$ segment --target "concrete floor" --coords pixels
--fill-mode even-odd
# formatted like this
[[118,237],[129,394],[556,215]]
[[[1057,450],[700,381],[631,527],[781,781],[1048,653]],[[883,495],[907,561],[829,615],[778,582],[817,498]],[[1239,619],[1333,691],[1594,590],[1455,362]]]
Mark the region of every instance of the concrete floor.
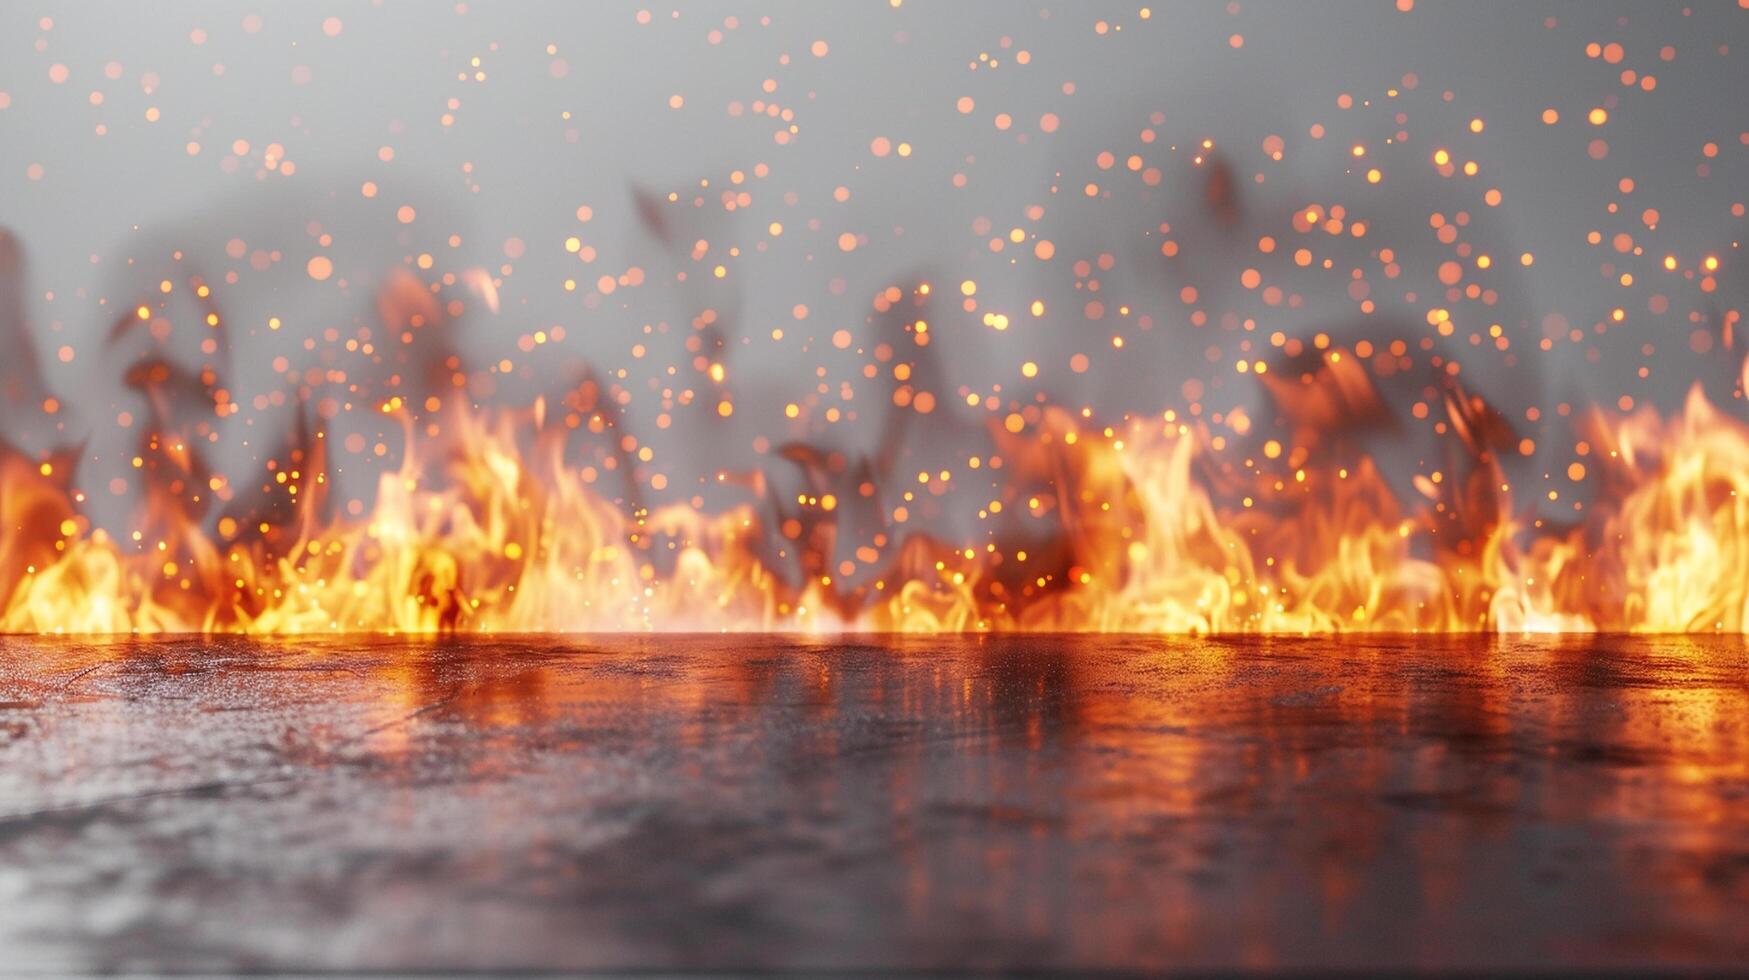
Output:
[[1562,967],[1749,966],[1749,653],[1742,638],[1211,640],[1140,638],[844,639],[643,636],[607,639],[0,641],[0,970],[915,968]]

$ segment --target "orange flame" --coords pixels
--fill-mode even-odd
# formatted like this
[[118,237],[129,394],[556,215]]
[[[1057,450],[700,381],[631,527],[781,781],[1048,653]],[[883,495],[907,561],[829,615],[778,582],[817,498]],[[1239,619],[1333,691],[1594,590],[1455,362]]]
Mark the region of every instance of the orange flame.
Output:
[[[33,460],[15,449],[0,450],[0,628],[9,631],[91,632],[754,629],[1225,631],[1454,630],[1743,630],[1749,617],[1749,427],[1722,415],[1696,389],[1679,415],[1593,416],[1588,425],[1605,492],[1582,527],[1519,526],[1496,470],[1480,465],[1465,492],[1492,485],[1491,500],[1461,505],[1476,526],[1454,530],[1434,517],[1441,500],[1456,508],[1455,479],[1435,489],[1434,510],[1404,506],[1369,462],[1325,469],[1300,461],[1287,491],[1221,506],[1202,471],[1207,433],[1160,416],[1105,430],[1053,408],[1023,434],[1000,432],[1016,523],[1055,527],[968,549],[917,536],[901,542],[873,584],[850,588],[821,573],[795,584],[768,561],[763,522],[751,504],[712,513],[677,504],[627,515],[563,458],[564,428],[546,425],[543,402],[521,412],[445,409],[453,453],[442,460],[398,409],[408,445],[400,469],[381,477],[373,508],[359,518],[325,518],[325,434],[315,433],[282,487],[292,506],[269,519],[222,518],[211,533],[173,489],[199,475],[198,459],[166,439],[142,510],[139,540],[120,541],[88,525],[66,480],[66,459]],[[1324,411],[1353,384],[1341,375],[1315,396]],[[1459,425],[1463,398],[1447,407]]]

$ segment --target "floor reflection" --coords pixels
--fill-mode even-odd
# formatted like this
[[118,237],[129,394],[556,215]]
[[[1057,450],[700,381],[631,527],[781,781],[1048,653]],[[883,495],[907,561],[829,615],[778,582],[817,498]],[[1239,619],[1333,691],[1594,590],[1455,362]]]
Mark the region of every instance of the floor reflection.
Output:
[[1749,899],[1749,660],[1743,638],[1566,638],[1176,639],[1117,637],[641,637],[575,638],[74,641],[0,638],[0,943],[29,967],[181,968],[1000,967],[1437,967],[1743,965],[1749,950],[1740,919]]

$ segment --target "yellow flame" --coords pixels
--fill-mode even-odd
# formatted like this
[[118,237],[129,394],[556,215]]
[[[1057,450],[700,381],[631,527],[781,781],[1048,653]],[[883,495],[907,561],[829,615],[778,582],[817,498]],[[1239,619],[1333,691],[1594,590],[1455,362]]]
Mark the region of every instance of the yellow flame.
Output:
[[162,487],[148,494],[141,540],[120,542],[80,517],[62,468],[0,450],[0,630],[54,632],[555,631],[677,629],[1075,630],[1196,632],[1394,630],[1743,630],[1749,623],[1749,428],[1717,411],[1696,388],[1680,413],[1666,420],[1651,410],[1589,421],[1601,493],[1583,527],[1563,531],[1515,520],[1503,492],[1493,502],[1502,519],[1455,543],[1422,511],[1405,511],[1369,464],[1331,471],[1298,461],[1294,490],[1262,506],[1221,506],[1197,473],[1205,436],[1172,422],[1137,420],[1123,430],[1097,429],[1069,412],[1051,409],[1023,434],[998,431],[1015,478],[1051,473],[1032,505],[1055,514],[1061,534],[1033,555],[1016,543],[967,549],[916,536],[897,544],[875,587],[851,590],[820,574],[795,584],[763,559],[766,530],[751,505],[710,513],[681,504],[627,515],[563,460],[562,439],[537,439],[532,450],[521,449],[516,433],[544,421],[544,412],[450,413],[445,427],[456,435],[447,465],[436,465],[399,409],[409,448],[399,469],[381,477],[372,509],[357,519],[323,519],[321,458],[308,458],[290,485],[301,490],[295,516],[277,525],[226,519],[214,535],[170,504]]

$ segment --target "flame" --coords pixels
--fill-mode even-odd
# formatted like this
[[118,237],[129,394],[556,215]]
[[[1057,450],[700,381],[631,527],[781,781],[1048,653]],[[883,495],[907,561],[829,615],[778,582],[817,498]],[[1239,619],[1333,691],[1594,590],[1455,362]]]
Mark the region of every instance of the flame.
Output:
[[[288,505],[215,521],[184,499],[187,483],[205,478],[198,456],[170,437],[147,437],[158,451],[133,541],[90,527],[68,482],[69,461],[0,448],[0,630],[50,632],[586,631],[601,630],[1051,630],[1225,632],[1634,630],[1645,631],[1743,630],[1749,617],[1749,427],[1720,413],[1696,388],[1677,415],[1593,413],[1587,424],[1602,491],[1582,523],[1565,529],[1519,517],[1485,450],[1467,482],[1453,478],[1413,506],[1397,499],[1365,456],[1343,467],[1295,459],[1292,477],[1256,476],[1286,487],[1216,485],[1206,431],[1162,415],[1103,429],[1064,409],[1048,409],[1024,433],[995,432],[1008,463],[1009,511],[1020,530],[971,548],[914,535],[897,543],[873,584],[846,585],[829,574],[833,525],[809,533],[827,553],[800,556],[804,577],[773,557],[757,500],[713,513],[684,504],[626,511],[565,458],[566,426],[549,423],[543,400],[522,411],[445,408],[441,440],[425,440],[404,410],[389,406],[407,441],[399,469],[381,476],[370,511],[353,518],[328,516],[325,433],[304,434],[280,489]],[[1459,395],[1447,404],[1455,429],[1478,441],[1488,422]],[[1355,389],[1345,374],[1318,388],[1310,401],[1320,414]]]

